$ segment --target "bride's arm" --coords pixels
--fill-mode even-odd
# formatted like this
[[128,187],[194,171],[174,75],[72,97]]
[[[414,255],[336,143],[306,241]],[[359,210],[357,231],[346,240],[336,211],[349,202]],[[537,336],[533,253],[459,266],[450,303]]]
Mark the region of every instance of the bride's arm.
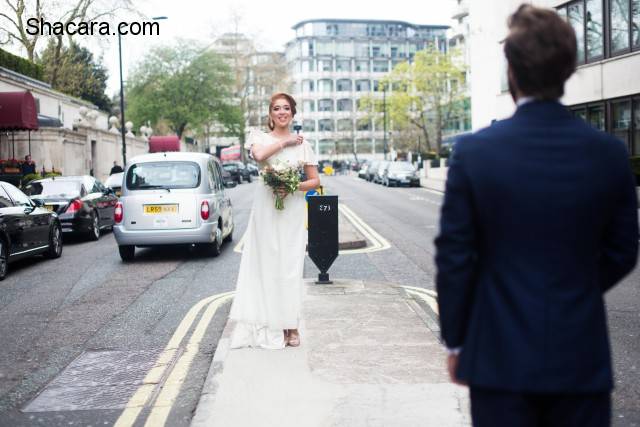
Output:
[[295,135],[290,138],[274,143],[266,145],[254,144],[251,147],[251,153],[253,158],[258,162],[264,161],[274,155],[278,152],[289,146],[298,145],[302,143],[302,135]]
[[298,191],[306,191],[314,189],[320,186],[320,181],[317,166],[313,165],[305,165],[304,168],[307,179],[299,184]]

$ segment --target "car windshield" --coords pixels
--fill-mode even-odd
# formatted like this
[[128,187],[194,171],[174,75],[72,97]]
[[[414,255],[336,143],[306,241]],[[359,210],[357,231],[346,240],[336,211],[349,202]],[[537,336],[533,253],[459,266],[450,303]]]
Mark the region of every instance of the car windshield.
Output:
[[131,166],[127,172],[126,183],[127,188],[131,190],[152,189],[162,188],[167,189],[194,188],[198,187],[200,183],[200,168],[197,163],[184,161],[160,161],[158,162],[152,162],[138,163]]
[[81,182],[52,180],[53,181],[42,181],[30,183],[25,189],[25,193],[30,196],[53,197],[71,198],[81,196]]
[[390,171],[399,172],[411,172],[415,171],[415,169],[413,165],[407,162],[395,162],[390,164],[389,169]]

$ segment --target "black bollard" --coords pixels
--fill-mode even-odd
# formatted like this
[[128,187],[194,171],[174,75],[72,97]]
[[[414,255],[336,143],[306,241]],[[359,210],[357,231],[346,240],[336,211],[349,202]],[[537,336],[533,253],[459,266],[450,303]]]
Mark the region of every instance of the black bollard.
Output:
[[316,284],[331,284],[329,277],[328,270],[337,257],[339,252],[338,231],[338,195],[330,196],[312,196],[308,198],[308,252],[311,259],[320,271]]

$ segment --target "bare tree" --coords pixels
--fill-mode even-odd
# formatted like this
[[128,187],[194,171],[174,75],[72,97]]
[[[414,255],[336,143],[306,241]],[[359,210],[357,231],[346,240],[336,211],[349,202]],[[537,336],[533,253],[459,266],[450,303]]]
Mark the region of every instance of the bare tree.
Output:
[[0,44],[17,44],[26,50],[28,59],[33,62],[36,58],[38,42],[42,38],[53,37],[55,41],[54,58],[50,84],[55,85],[58,74],[58,67],[65,36],[69,46],[75,35],[67,34],[44,36],[39,32],[29,31],[28,21],[34,17],[40,25],[41,20],[51,23],[60,22],[65,28],[70,23],[98,21],[112,22],[116,17],[117,13],[125,10],[133,11],[132,0],[37,0],[33,1],[17,0],[4,0],[8,7],[7,12],[0,12]]

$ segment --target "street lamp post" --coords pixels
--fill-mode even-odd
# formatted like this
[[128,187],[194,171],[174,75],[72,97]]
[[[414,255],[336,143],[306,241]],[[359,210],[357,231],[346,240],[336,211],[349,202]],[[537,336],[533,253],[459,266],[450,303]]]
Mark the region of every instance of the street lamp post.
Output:
[[[120,90],[120,99],[121,121],[120,125],[121,134],[122,148],[123,166],[127,165],[126,164],[126,147],[125,124],[124,92],[122,62],[122,46],[121,35],[118,30],[118,39],[119,61]],[[166,15],[150,18],[153,20],[163,20],[167,19]]]
[[383,146],[384,160],[387,160],[388,147],[387,132],[387,122],[386,99],[386,85],[383,85],[383,128],[384,132],[383,141]]

